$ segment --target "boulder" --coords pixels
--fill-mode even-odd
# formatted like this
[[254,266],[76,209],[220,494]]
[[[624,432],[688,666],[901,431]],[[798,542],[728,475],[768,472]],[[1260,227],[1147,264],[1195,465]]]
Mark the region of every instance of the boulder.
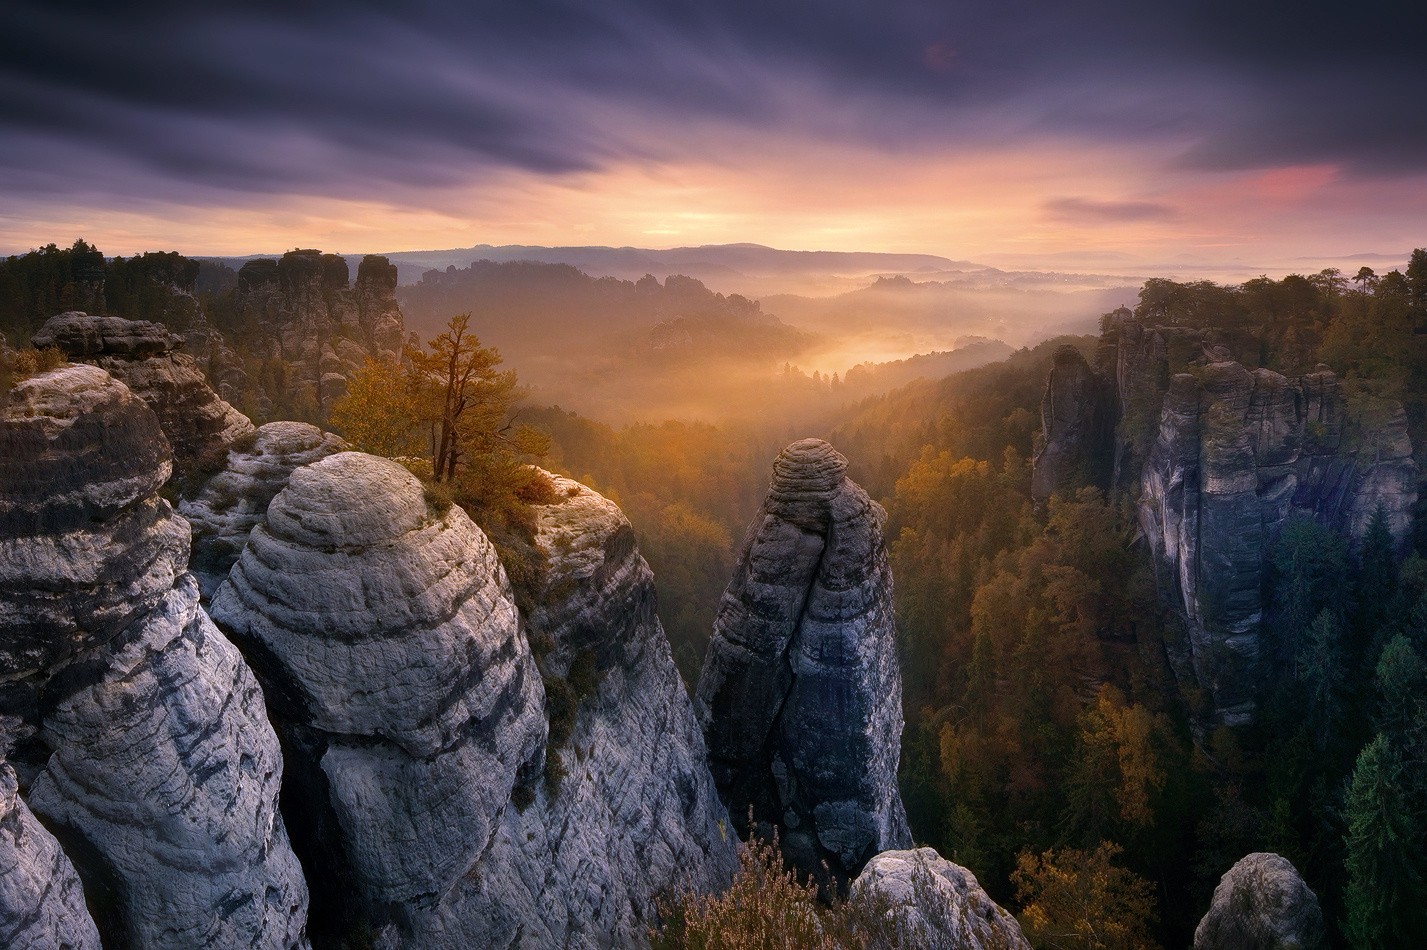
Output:
[[885,512],[845,475],[846,460],[824,441],[807,439],[791,443],[777,458],[769,494],[750,527],[733,578],[722,599],[698,688],[696,705],[719,790],[741,834],[751,807],[755,823],[778,828],[785,854],[802,874],[823,875],[824,862],[837,880],[851,879],[876,852],[910,846],[910,836],[896,778],[902,725],[900,677],[895,654],[891,575],[883,535]]
[[1193,945],[1196,950],[1319,950],[1328,946],[1322,913],[1316,896],[1289,861],[1274,853],[1253,853],[1243,858],[1224,874],[1215,890],[1210,908],[1196,928]]
[[944,859],[933,849],[924,847],[913,850],[884,851],[872,858],[852,883],[849,898],[854,902],[871,898],[886,902],[897,921],[898,946],[957,948],[967,950],[1030,950],[1017,920],[989,897],[969,870]]

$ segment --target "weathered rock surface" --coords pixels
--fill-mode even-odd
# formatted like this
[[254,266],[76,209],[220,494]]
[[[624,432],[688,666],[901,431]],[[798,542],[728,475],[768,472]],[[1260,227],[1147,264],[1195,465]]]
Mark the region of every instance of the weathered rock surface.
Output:
[[550,642],[544,665],[553,677],[593,676],[594,686],[579,702],[572,733],[564,746],[545,753],[559,756],[565,773],[556,791],[543,784],[525,811],[508,807],[489,851],[412,943],[419,946],[546,947],[636,946],[643,943],[655,896],[690,886],[704,892],[726,886],[736,865],[735,843],[706,763],[703,740],[656,614],[652,575],[636,547],[632,527],[613,503],[573,481],[555,478],[561,502],[539,508],[538,544],[551,560],[548,579],[529,620]]
[[113,642],[79,658],[46,687],[41,737],[54,752],[31,788],[30,804],[77,854],[93,854],[93,865],[80,865],[102,905],[110,901],[124,940],[139,947],[293,947],[303,941],[308,895],[302,871],[290,847],[277,803],[283,767],[275,735],[266,719],[261,689],[237,652],[199,608],[196,582],[187,574],[158,607]]
[[1052,493],[1068,494],[1083,486],[1108,488],[1112,464],[1111,449],[1114,429],[1113,395],[1107,383],[1091,369],[1079,351],[1074,346],[1063,346],[1057,351],[1043,396],[1041,412],[1044,443],[1033,459],[1032,494],[1037,501],[1045,501]]
[[1183,617],[1188,635],[1188,664],[1196,681],[1213,695],[1218,720],[1233,725],[1251,720],[1264,663],[1273,648],[1262,639],[1267,607],[1262,580],[1269,546],[1290,517],[1311,517],[1352,539],[1361,537],[1377,505],[1382,505],[1395,538],[1404,539],[1416,500],[1417,470],[1400,405],[1346,407],[1332,372],[1323,367],[1296,381],[1262,368],[1251,372],[1235,362],[1208,363],[1196,374],[1176,374],[1163,398],[1157,437],[1142,470],[1138,519],[1156,560],[1162,588]]
[[73,361],[95,364],[121,381],[155,412],[171,446],[179,475],[190,476],[220,462],[232,442],[255,431],[251,421],[218,396],[208,384],[192,356],[175,351],[182,341],[160,325],[69,311],[51,318],[33,337],[35,347],[57,346]]
[[472,870],[488,848],[517,783],[531,784],[539,773],[546,730],[543,689],[503,571],[489,542],[460,509],[432,510],[417,479],[392,461],[346,451],[297,470],[275,499],[213,602],[213,615],[248,650],[268,686],[272,712],[284,733],[304,823],[339,836],[339,848],[305,856],[323,881],[355,880],[376,926],[392,920],[401,931],[415,928]]
[[78,871],[100,931],[120,944],[147,947],[294,946],[303,940],[307,890],[276,809],[282,763],[256,682],[236,652],[197,606],[197,585],[186,572],[189,528],[156,493],[170,471],[169,449],[154,412],[99,367],[73,365],[23,381],[0,421],[5,508],[0,518],[0,616],[5,631],[0,716],[28,803],[59,839]]
[[179,511],[190,523],[193,533],[193,551],[189,567],[198,579],[204,599],[210,599],[238,558],[254,526],[261,522],[272,499],[286,486],[293,470],[346,449],[346,444],[336,436],[303,422],[271,422],[257,429],[252,440],[241,440],[229,449],[225,467],[208,479],[195,497],[180,502]]
[[846,460],[825,442],[808,438],[788,445],[776,460],[770,494],[750,527],[734,576],[722,600],[697,693],[697,708],[718,789],[741,830],[751,805],[755,821],[779,827],[785,854],[803,873],[821,874],[824,860],[840,880],[854,876],[876,852],[910,846],[910,836],[896,780],[902,725],[900,677],[895,655],[891,575],[882,531],[886,513],[845,475]]
[[404,321],[395,297],[397,271],[387,258],[370,254],[361,261],[354,286],[349,286],[350,272],[344,257],[307,249],[288,252],[280,259],[257,259],[245,263],[239,273],[239,303],[247,320],[263,327],[265,338],[273,341],[272,355],[281,358],[292,368],[291,386],[308,392],[323,412],[342,391],[337,382],[359,368],[367,357],[388,360],[398,359],[404,340]]
[[[1205,332],[1182,326],[1147,327],[1123,309],[1111,315],[1096,360],[1114,373],[1115,437],[1111,486],[1135,493],[1139,524],[1155,560],[1161,594],[1177,613],[1184,631],[1166,645],[1176,676],[1208,691],[1214,702],[1213,721],[1236,726],[1251,722],[1267,663],[1279,647],[1264,640],[1268,607],[1263,585],[1268,551],[1289,518],[1313,518],[1357,544],[1380,505],[1399,544],[1405,539],[1417,497],[1418,466],[1413,457],[1405,413],[1399,404],[1360,396],[1349,402],[1330,368],[1323,366],[1294,379],[1264,368],[1252,370],[1230,360],[1228,348]],[[1045,448],[1037,458],[1032,490],[1038,498],[1052,490],[1083,442],[1070,436],[1087,426],[1080,393],[1092,385],[1073,354],[1059,352],[1046,389]]]
[[0,647],[0,676],[9,681],[43,676],[91,646],[102,644],[155,607],[173,586],[187,559],[188,528],[156,494],[170,473],[169,447],[153,413],[123,385],[98,368],[81,365],[61,368],[20,382],[0,420],[0,628],[6,633]]
[[1318,900],[1289,861],[1274,853],[1253,853],[1238,861],[1222,878],[1215,890],[1210,908],[1196,928],[1193,945],[1196,950],[1313,950],[1328,946],[1323,918]]
[[872,858],[851,885],[851,899],[875,895],[888,902],[891,910],[898,915],[898,946],[960,948],[964,950],[1029,950],[1029,945],[1014,917],[991,900],[970,871],[942,858],[933,848],[885,851]]
[[72,864],[52,835],[39,823],[19,795],[15,772],[7,765],[0,763],[0,946],[11,948],[71,948],[75,950],[100,950],[99,934],[85,904],[80,882]]

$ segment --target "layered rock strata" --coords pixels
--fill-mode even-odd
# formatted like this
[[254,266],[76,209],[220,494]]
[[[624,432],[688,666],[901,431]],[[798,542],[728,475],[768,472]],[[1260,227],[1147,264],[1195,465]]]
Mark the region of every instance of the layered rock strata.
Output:
[[594,947],[643,945],[656,896],[690,888],[706,892],[727,886],[736,866],[735,841],[707,766],[703,740],[656,614],[652,574],[636,548],[633,529],[615,504],[573,481],[555,478],[559,503],[538,508],[537,544],[549,560],[548,575],[529,620],[548,650],[542,662],[551,682],[569,683],[577,703],[568,740],[545,753],[558,758],[563,776],[555,785],[543,781],[529,806],[507,808],[488,852],[429,922],[415,945],[447,947]]
[[189,528],[156,493],[170,471],[169,447],[153,412],[121,383],[96,367],[80,365],[45,373],[17,385],[0,424],[0,606],[5,634],[0,660],[7,686],[0,693],[0,716],[28,804],[60,841],[84,883],[88,904],[107,942],[140,947],[290,947],[304,941],[307,891],[276,806],[283,766],[257,683],[236,652],[197,605],[197,585],[186,572]]
[[804,873],[821,875],[824,861],[840,881],[853,877],[876,852],[910,846],[910,836],[896,781],[902,720],[899,671],[895,657],[891,575],[883,536],[885,512],[845,475],[846,460],[824,441],[808,439],[792,443],[776,458],[770,493],[750,527],[732,580],[723,597],[697,692],[697,709],[718,788],[737,826],[744,830],[750,807],[756,822],[779,828],[785,855]]
[[1111,471],[1111,447],[1113,438],[1112,393],[1106,382],[1092,370],[1078,350],[1071,345],[1057,350],[1043,395],[1041,413],[1044,442],[1033,460],[1032,495],[1038,501],[1045,501],[1052,493],[1068,494],[1083,486],[1108,487]]
[[870,860],[851,885],[851,899],[875,897],[884,902],[897,921],[897,947],[951,947],[973,950],[1030,950],[1017,920],[989,897],[970,871],[942,858],[933,848],[882,852]]
[[1255,853],[1246,856],[1225,873],[1215,890],[1210,908],[1196,928],[1193,946],[1196,950],[1278,950],[1283,947],[1301,950],[1320,950],[1328,945],[1322,912],[1317,898],[1289,861],[1274,853]]
[[230,447],[223,469],[210,477],[194,497],[180,502],[179,511],[192,525],[193,547],[190,568],[197,578],[205,601],[210,599],[238,558],[252,530],[262,520],[272,499],[285,487],[294,470],[346,449],[346,444],[338,437],[303,422],[271,422],[257,429],[252,440],[241,440]]
[[178,474],[189,477],[220,463],[233,442],[254,432],[253,422],[213,392],[192,356],[175,350],[182,341],[158,324],[67,311],[50,319],[33,337],[35,347],[57,346],[73,361],[97,365],[121,381],[156,413],[170,444]]
[[300,812],[310,828],[329,828],[341,847],[309,855],[326,881],[354,880],[373,926],[413,932],[472,870],[488,847],[518,783],[531,784],[539,774],[546,731],[542,684],[524,636],[508,582],[490,543],[459,507],[431,508],[417,479],[394,462],[346,451],[297,470],[274,501],[213,601],[213,615],[244,645],[267,682],[273,714],[285,734]]
[[8,765],[0,764],[0,946],[15,948],[70,948],[74,950],[100,950],[99,934],[85,904],[81,884],[71,862],[50,833],[44,829],[20,797],[15,773]]
[[1188,663],[1196,681],[1213,695],[1218,721],[1233,725],[1251,720],[1263,665],[1273,648],[1262,639],[1267,605],[1262,581],[1268,547],[1290,517],[1310,517],[1352,539],[1360,538],[1379,505],[1396,539],[1404,539],[1417,495],[1417,472],[1402,408],[1392,403],[1349,412],[1332,372],[1325,367],[1293,380],[1263,368],[1251,371],[1231,361],[1218,361],[1173,377],[1163,398],[1157,436],[1142,469],[1138,518],[1156,561],[1163,589],[1181,614],[1187,631]]

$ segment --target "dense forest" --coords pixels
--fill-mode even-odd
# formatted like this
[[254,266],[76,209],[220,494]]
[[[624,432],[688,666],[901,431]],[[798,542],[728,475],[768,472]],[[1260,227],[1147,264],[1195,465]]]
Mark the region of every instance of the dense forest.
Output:
[[[1355,946],[1415,946],[1427,939],[1427,911],[1420,900],[1427,837],[1427,564],[1420,526],[1404,552],[1377,520],[1353,554],[1344,539],[1309,519],[1291,521],[1269,550],[1270,640],[1292,646],[1269,677],[1258,720],[1249,728],[1205,727],[1201,697],[1175,682],[1163,642],[1175,618],[1156,593],[1153,569],[1136,532],[1132,496],[1088,489],[1037,508],[1030,502],[1030,457],[1036,447],[1042,389],[1056,349],[1070,341],[1093,357],[1096,339],[1054,339],[997,363],[863,401],[823,433],[850,458],[850,473],[887,506],[904,676],[903,791],[916,837],[975,870],[986,888],[1010,907],[1025,907],[1053,880],[1089,893],[1099,886],[1101,920],[1060,922],[1112,930],[1110,916],[1154,916],[1135,940],[1185,946],[1219,876],[1247,852],[1276,851],[1293,861],[1319,896],[1336,939]],[[614,495],[630,512],[659,584],[661,610],[686,678],[695,674],[732,551],[759,498],[774,447],[731,429],[676,424],[613,429],[554,412],[536,419],[554,435],[554,463]],[[1402,401],[1419,451],[1427,412],[1427,252],[1417,250],[1404,271],[1260,278],[1239,286],[1150,280],[1140,293],[1135,319],[1207,329],[1244,361],[1295,374],[1327,362],[1353,395]]]
[[[1404,550],[1378,518],[1356,545],[1308,518],[1294,519],[1268,544],[1265,633],[1279,647],[1251,725],[1231,728],[1210,722],[1203,697],[1177,680],[1166,655],[1177,619],[1161,594],[1135,518],[1136,491],[1087,489],[1031,503],[1031,460],[1038,447],[1042,391],[1056,351],[1069,343],[1093,362],[1101,341],[1084,336],[1054,338],[995,362],[858,399],[853,378],[808,374],[789,361],[762,389],[763,423],[669,421],[613,426],[561,408],[517,404],[514,378],[496,373],[504,392],[492,433],[519,423],[549,437],[523,440],[510,451],[584,481],[622,505],[655,572],[661,616],[686,682],[696,680],[719,598],[746,528],[767,487],[771,458],[790,437],[824,435],[850,460],[849,474],[886,507],[906,710],[900,780],[915,837],[972,869],[995,898],[1012,909],[1044,908],[1054,883],[1098,895],[1083,919],[1052,920],[1046,926],[1135,935],[1126,945],[1185,946],[1219,876],[1247,852],[1272,850],[1289,858],[1317,893],[1336,941],[1353,946],[1427,945],[1427,614],[1427,520],[1419,516]],[[1238,285],[1152,279],[1143,284],[1133,319],[1202,329],[1243,363],[1294,375],[1327,363],[1358,402],[1400,401],[1419,457],[1427,443],[1427,250],[1416,250],[1403,270],[1263,277]],[[194,299],[236,348],[250,345],[234,306],[234,272],[164,253],[112,259],[82,241],[0,261],[0,332],[22,345],[49,314],[75,307],[163,321],[180,330],[192,313],[173,300]],[[797,335],[740,298],[719,298],[763,328]],[[926,360],[882,371],[891,382],[950,367]],[[1037,911],[1021,918],[1038,945],[1056,946]],[[455,500],[479,510],[480,482],[456,485]],[[518,504],[504,499],[498,518],[519,521]],[[1153,427],[1156,419],[1126,416],[1121,428]],[[519,531],[506,531],[503,555],[512,556]],[[1200,357],[1179,352],[1176,368]]]

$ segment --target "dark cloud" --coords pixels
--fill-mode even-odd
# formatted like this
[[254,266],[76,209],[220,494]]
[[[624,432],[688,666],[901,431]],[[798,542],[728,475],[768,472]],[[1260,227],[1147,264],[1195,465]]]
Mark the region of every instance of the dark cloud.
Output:
[[[1249,168],[1288,163],[1332,162],[1355,174],[1421,172],[1427,164],[1427,112],[1416,101],[1427,84],[1427,58],[1419,54],[1425,13],[1328,6],[1216,0],[1170,5],[1084,0],[1069,3],[823,0],[571,0],[263,3],[48,3],[12,4],[0,40],[0,165],[11,173],[0,189],[62,190],[80,180],[95,190],[182,188],[346,195],[453,183],[502,167],[556,173],[595,168],[630,154],[654,158],[679,155],[690,118],[760,131],[855,139],[888,148],[945,148],[967,143],[1018,144],[1048,135],[1122,144],[1187,142],[1182,162],[1192,168]],[[1093,218],[1136,213],[1134,204],[1101,208],[1093,204],[1048,209]]]
[[1067,197],[1047,200],[1042,208],[1051,218],[1068,223],[1088,224],[1168,220],[1178,216],[1177,209],[1162,203],[1143,201],[1114,201],[1098,200],[1081,197]]

